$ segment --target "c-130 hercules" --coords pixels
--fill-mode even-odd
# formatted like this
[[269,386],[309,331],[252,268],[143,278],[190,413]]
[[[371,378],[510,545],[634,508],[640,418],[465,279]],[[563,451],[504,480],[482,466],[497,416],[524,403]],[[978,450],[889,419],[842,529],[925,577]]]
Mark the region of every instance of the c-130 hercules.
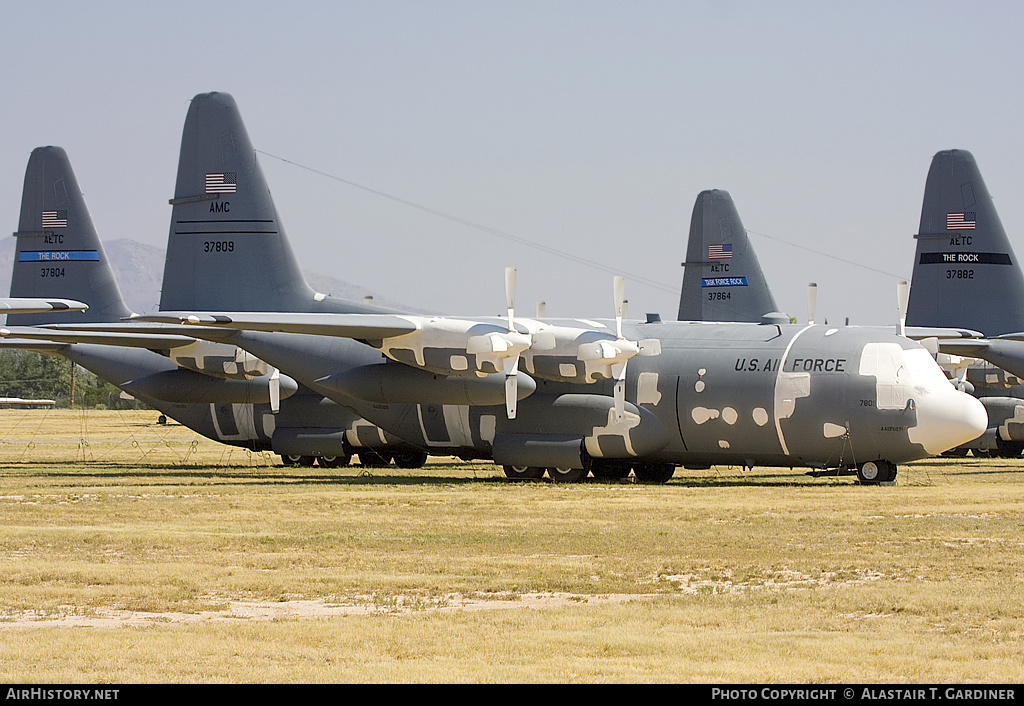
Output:
[[[11,285],[12,299],[0,300],[0,311],[11,314],[1,332],[0,348],[26,349],[67,358],[204,436],[230,445],[279,453],[286,463],[319,464],[328,468],[345,464],[354,452],[365,465],[382,465],[394,456],[396,463],[409,466],[421,463],[425,455],[334,403],[267,368],[263,362],[229,344],[211,343],[180,335],[148,335],[135,331],[107,332],[64,332],[41,328],[50,322],[71,320],[120,324],[120,319],[132,314],[125,305],[65,150],[51,146],[34,149],[27,165]],[[55,293],[85,299],[91,305],[85,314],[51,313],[69,308],[85,309],[85,304],[72,301],[27,299]],[[323,444],[323,438],[346,438],[343,454],[339,444]],[[19,311],[2,308],[4,303],[19,305]]]
[[[161,313],[142,320],[244,331],[230,341],[410,443],[425,449],[456,445],[492,459],[514,477],[534,477],[546,471],[556,480],[582,480],[590,470],[598,477],[613,477],[632,468],[640,480],[665,481],[678,464],[693,466],[720,464],[855,469],[863,483],[894,480],[896,464],[936,454],[983,433],[988,419],[979,401],[952,388],[926,348],[888,329],[764,323],[633,322],[621,320],[622,286],[617,284],[615,321],[516,318],[513,305],[514,276],[507,280],[507,317],[428,317],[391,313],[325,314],[312,297],[303,302],[292,294],[292,283],[268,254],[268,245],[284,235],[245,211],[245,200],[265,188],[251,145],[236,139],[242,123],[230,95],[214,93],[194,97],[188,117],[208,136],[209,148],[192,154],[197,164],[180,173],[175,198],[175,223],[202,219],[203,234],[171,228],[164,285],[184,277],[188,296],[161,300]],[[258,286],[278,290],[280,305],[256,313],[203,306],[206,289],[230,287],[219,272],[247,273],[259,261]],[[231,211],[218,210],[208,188],[209,175],[231,174]],[[385,362],[353,366],[347,337],[383,352]],[[711,260],[728,251],[725,238],[707,254]],[[203,242],[231,243],[212,252],[203,252]],[[191,269],[175,264],[181,255],[198,265]],[[216,149],[227,138],[232,150]]]

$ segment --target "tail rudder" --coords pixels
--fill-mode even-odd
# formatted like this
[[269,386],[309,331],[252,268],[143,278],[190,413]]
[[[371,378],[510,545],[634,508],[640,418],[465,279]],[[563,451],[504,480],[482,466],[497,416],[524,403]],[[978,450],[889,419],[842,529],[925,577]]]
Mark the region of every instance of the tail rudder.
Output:
[[160,304],[160,310],[306,311],[315,305],[316,294],[307,284],[285,234],[255,152],[234,99],[229,94],[216,92],[196,95],[190,104],[183,131]]
[[[11,297],[57,297],[81,300],[89,305],[89,309],[73,318],[76,323],[116,321],[131,314],[124,302],[65,151],[61,147],[47,146],[33,150],[26,169],[10,292]],[[66,314],[10,314],[7,319],[7,325],[29,326],[53,322]]]
[[692,214],[679,309],[678,320],[737,322],[760,322],[764,315],[776,311],[776,304],[762,272],[758,260],[729,193],[721,190],[708,190],[698,195]]
[[937,153],[933,158],[926,183],[907,312],[907,324],[915,326],[964,327],[982,332],[989,336],[1024,330],[1024,277],[972,153],[962,150],[947,150]]

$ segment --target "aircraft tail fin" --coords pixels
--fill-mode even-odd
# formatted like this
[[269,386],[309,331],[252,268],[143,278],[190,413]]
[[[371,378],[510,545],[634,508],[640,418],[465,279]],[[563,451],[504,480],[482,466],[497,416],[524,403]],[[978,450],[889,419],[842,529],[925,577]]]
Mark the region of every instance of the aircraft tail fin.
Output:
[[777,307],[759,264],[758,260],[729,193],[721,190],[708,190],[698,195],[692,214],[678,316],[679,321],[760,322],[764,315],[776,311]]
[[906,324],[916,326],[966,327],[991,336],[1024,330],[1024,277],[973,155],[965,150],[948,150],[937,153],[932,160],[926,183],[912,277]]
[[[11,297],[57,297],[81,300],[89,305],[89,309],[71,319],[65,313],[62,320],[79,323],[116,321],[131,314],[123,299],[66,153],[61,147],[47,146],[33,150],[26,169],[10,292]],[[10,314],[7,319],[7,325],[30,326],[52,322],[57,318],[52,314]]]
[[164,273],[160,309],[182,311],[311,311],[322,298],[307,284],[284,231],[254,149],[233,96],[216,92],[196,95],[191,101],[183,130]]

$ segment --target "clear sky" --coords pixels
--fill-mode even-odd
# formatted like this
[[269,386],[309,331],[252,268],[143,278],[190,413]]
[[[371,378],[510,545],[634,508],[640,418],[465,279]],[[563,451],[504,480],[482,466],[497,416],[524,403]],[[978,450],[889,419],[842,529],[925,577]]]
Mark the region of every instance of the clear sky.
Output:
[[955,147],[973,152],[1017,252],[1024,252],[1024,142],[1021,138],[1024,3],[987,1],[787,2],[604,2],[600,0],[245,2],[5,2],[0,72],[0,223],[15,231],[25,166],[32,148],[53,143],[67,149],[103,239],[129,238],[165,246],[181,130],[190,97],[214,89],[235,96],[298,258],[305,268],[332,275],[408,304],[450,314],[504,314],[503,268],[518,267],[518,309],[528,315],[542,298],[550,316],[612,316],[612,273],[624,274],[632,318],[651,311],[675,318],[690,214],[697,193],[713,187],[731,192],[782,310],[806,319],[806,282],[818,282],[818,320],[894,323],[897,279],[910,277],[925,177],[934,152]]

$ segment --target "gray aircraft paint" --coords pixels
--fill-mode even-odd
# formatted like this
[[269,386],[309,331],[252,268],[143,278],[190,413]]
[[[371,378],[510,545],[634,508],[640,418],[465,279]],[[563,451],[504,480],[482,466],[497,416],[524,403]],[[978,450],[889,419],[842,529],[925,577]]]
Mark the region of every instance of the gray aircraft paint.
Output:
[[[358,364],[352,345],[317,334],[328,315],[268,315],[283,310],[269,285],[261,290],[269,303],[248,316],[230,312],[236,326],[244,318],[255,329],[233,340],[243,348],[417,447],[492,458],[499,464],[578,468],[596,460],[624,461],[638,465],[731,463],[823,467],[853,467],[869,459],[899,462],[935,453],[948,439],[977,434],[985,413],[979,404],[952,390],[924,348],[889,331],[744,324],[628,323],[624,335],[661,341],[661,355],[632,359],[627,368],[625,409],[621,420],[615,417],[611,382],[598,369],[580,365],[573,355],[547,356],[536,350],[524,356],[522,369],[536,377],[537,391],[521,401],[518,417],[509,419],[503,406],[432,404],[430,377],[420,376],[421,404],[371,402],[340,394],[329,385]],[[473,375],[465,346],[446,344],[446,337],[483,335],[473,329],[500,331],[501,322],[445,319],[435,322],[392,314],[353,329],[357,336],[406,364],[459,375]],[[208,255],[220,263],[219,273],[245,272],[244,262],[259,255],[226,237],[220,252],[208,252],[207,241],[171,228],[169,248],[189,255],[168,260],[163,291],[186,292],[162,303],[164,321],[183,321],[190,312],[228,310],[199,306],[170,309],[172,301],[198,301],[186,293],[202,291],[215,270],[200,260]],[[235,169],[236,195],[241,172],[265,189],[261,172],[223,160],[209,167],[201,152],[183,147],[182,160],[195,158],[190,177],[182,167],[178,179],[190,180],[188,188],[177,187],[175,209],[206,207],[203,219],[227,223],[227,214],[209,210],[212,199],[199,200],[199,175]],[[217,110],[190,110],[185,135],[225,135],[244,131],[237,109],[224,94],[206,94],[193,100],[217,103]],[[572,337],[614,340],[614,325],[590,321],[548,321],[516,319],[517,330],[536,334],[553,325]],[[320,313],[340,310],[300,290],[282,295],[291,311]],[[277,253],[270,239],[286,239],[275,214],[275,227],[254,234],[257,242]],[[287,290],[297,275],[276,275],[258,270],[268,283],[283,282]],[[297,274],[293,257],[283,257],[282,268]],[[210,233],[226,232],[229,226],[205,224]],[[569,382],[559,376],[582,377],[589,382]],[[177,216],[174,221],[198,220],[199,216]],[[386,378],[389,363],[374,372]],[[743,233],[737,217],[731,227]],[[248,143],[232,137],[232,146]],[[213,144],[200,136],[196,144]]]
[[1024,306],[1004,304],[1008,302],[1024,303],[1024,277],[990,195],[973,156],[965,150],[945,150],[934,155],[928,174],[925,189],[907,313],[907,326],[961,326],[979,331],[990,337],[1024,330]]
[[[89,310],[75,315],[75,323],[115,321],[132,313],[125,305],[94,227],[76,178],[65,152],[61,147],[48,146],[33,149],[27,165],[18,227],[11,285],[11,297],[73,297],[70,293],[88,293]],[[7,326],[31,326],[54,321],[51,314],[12,314],[7,317]]]
[[[305,389],[286,376],[281,379],[281,410],[276,414],[271,413],[266,376],[250,377],[225,371],[224,364],[235,364],[234,356],[207,355],[190,359],[186,356],[195,339],[160,334],[148,337],[124,333],[63,333],[32,327],[66,320],[67,313],[9,316],[6,328],[15,338],[0,341],[1,348],[20,348],[64,356],[208,438],[252,449],[308,456],[343,456],[338,445],[314,439],[318,436],[346,437],[346,455],[361,447],[403,446],[398,439],[379,430],[374,434],[365,433],[366,423],[348,410]],[[88,311],[74,313],[79,323],[110,323],[129,315],[65,151],[57,146],[34,149],[27,167],[12,280],[12,296],[25,297],[44,291],[50,296],[70,292],[90,304]],[[193,369],[182,368],[169,358],[174,349],[185,353],[176,361]],[[40,274],[40,267],[60,271]],[[281,443],[274,444],[275,432]],[[20,334],[34,340],[16,338]]]
[[707,190],[698,195],[692,213],[678,315],[679,321],[761,322],[763,316],[778,310],[759,263],[729,192],[721,190]]
[[[908,325],[955,325],[977,330],[990,337],[1024,330],[1024,275],[972,153],[965,150],[944,150],[934,156],[927,176],[907,316]],[[1024,434],[1018,421],[1024,413],[1024,390],[1017,379],[1024,376],[1024,341],[989,338],[981,340],[940,340],[939,350],[948,354],[981,358],[989,362],[968,367],[965,378],[969,389],[981,399],[989,414],[989,429],[981,438],[965,444],[964,448],[996,449],[1009,455],[1018,455],[1024,447]]]

